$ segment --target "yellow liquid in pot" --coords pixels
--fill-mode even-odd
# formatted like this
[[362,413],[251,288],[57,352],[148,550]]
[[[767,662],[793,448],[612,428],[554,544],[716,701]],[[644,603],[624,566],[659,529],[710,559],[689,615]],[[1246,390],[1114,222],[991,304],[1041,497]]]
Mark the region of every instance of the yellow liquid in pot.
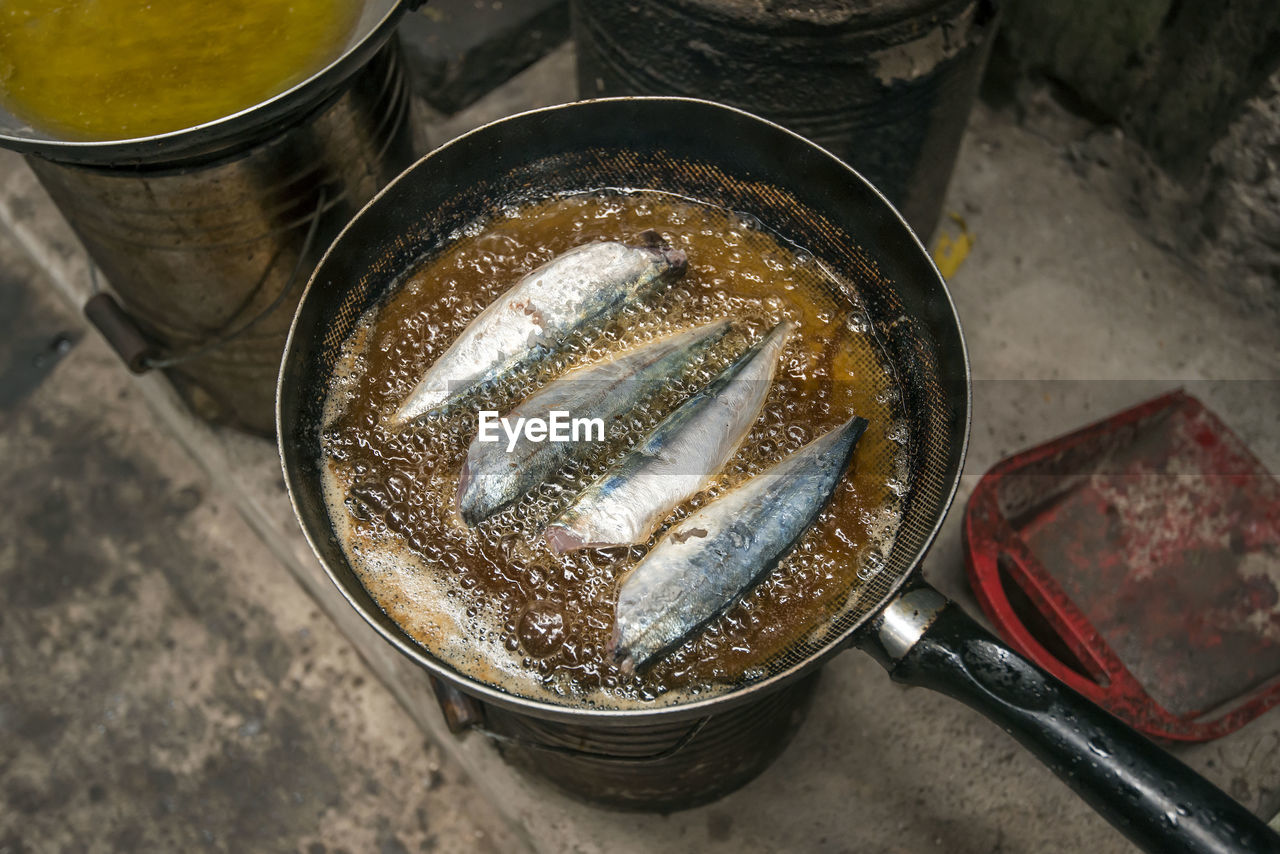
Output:
[[276,95],[310,76],[335,58],[346,45],[362,4],[357,0],[45,0],[5,0],[0,3],[0,101],[13,115],[48,133],[71,140],[107,140],[140,137],[179,130],[230,115]]

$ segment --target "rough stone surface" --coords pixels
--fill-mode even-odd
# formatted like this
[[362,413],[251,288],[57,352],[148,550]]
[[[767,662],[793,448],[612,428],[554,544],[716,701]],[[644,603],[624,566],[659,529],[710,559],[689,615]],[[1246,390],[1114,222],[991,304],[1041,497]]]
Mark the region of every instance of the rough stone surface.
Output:
[[1096,180],[1118,184],[1140,230],[1214,282],[1221,297],[1250,310],[1280,315],[1280,42],[1280,5],[1268,0],[1138,0],[1132,3],[1015,1],[1004,5],[1004,20],[984,92],[992,103],[1016,105],[1030,129],[1043,132],[1045,88],[1036,83],[1036,74],[1048,77],[1055,97],[1080,115],[1071,154],[1081,172],[1096,172]]
[[1195,271],[1197,280],[1212,289],[1212,297],[1231,304],[1231,311],[1257,312],[1274,320],[1280,317],[1280,74],[1277,70],[1257,97],[1247,101],[1223,138],[1210,151],[1203,174],[1187,185],[1164,172],[1134,139],[1115,126],[1102,126],[1063,110],[1051,88],[1029,86],[1013,100],[999,100],[1024,129],[1059,145],[1078,176],[1105,190],[1129,215],[1135,229]]
[[424,738],[308,596],[303,593],[179,445],[154,424],[150,409],[102,341],[50,293],[50,285],[4,234],[0,236],[0,500],[6,508],[0,527],[0,852],[29,851],[444,851],[507,850],[512,841],[460,770]]
[[1280,66],[1280,6],[1271,0],[1134,0],[1122,4],[1102,0],[1060,0],[1048,2],[1016,0],[1004,5],[1003,44],[1023,68],[1042,73],[1060,81],[1102,114],[1119,123],[1153,154],[1157,162],[1185,181],[1198,177],[1209,149],[1222,137],[1246,100],[1256,94],[1266,76]]
[[1188,241],[1213,279],[1232,283],[1231,291],[1237,292],[1246,305],[1280,318],[1280,70],[1271,76],[1259,95],[1246,103],[1224,137],[1211,150],[1208,169],[1194,193],[1197,203],[1190,208],[1199,215],[1191,219],[1197,231]]
[[435,0],[416,12],[407,15],[399,30],[415,89],[429,104],[445,113],[453,113],[469,105],[556,47],[569,36],[568,0]]

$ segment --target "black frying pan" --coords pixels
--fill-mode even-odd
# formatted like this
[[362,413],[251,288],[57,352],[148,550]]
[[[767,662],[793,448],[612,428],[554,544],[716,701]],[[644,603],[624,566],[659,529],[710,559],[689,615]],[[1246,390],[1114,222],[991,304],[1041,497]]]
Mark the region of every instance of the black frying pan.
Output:
[[[970,418],[970,382],[965,347],[950,296],[921,244],[884,198],[852,170],[823,150],[778,126],[734,109],[690,99],[638,98],[587,102],[525,113],[479,129],[437,150],[398,178],[352,221],[319,264],[298,309],[283,362],[278,393],[278,432],[284,469],[297,516],[316,553],[343,594],[386,639],[434,675],[487,702],[544,719],[626,725],[704,715],[775,691],[852,643],[870,652],[901,682],[933,688],[960,699],[999,723],[1132,840],[1152,852],[1280,852],[1280,839],[1247,810],[1161,749],[1013,653],[923,581],[919,566],[951,503],[962,471]],[[325,392],[340,347],[356,320],[450,232],[509,202],[601,187],[659,189],[751,214],[814,256],[857,290],[903,386],[902,414],[909,426],[910,473],[901,529],[885,567],[851,593],[847,608],[817,637],[798,643],[775,659],[763,677],[717,697],[654,710],[575,709],[516,696],[458,673],[412,641],[382,612],[358,582],[331,528],[318,477],[320,419]]]

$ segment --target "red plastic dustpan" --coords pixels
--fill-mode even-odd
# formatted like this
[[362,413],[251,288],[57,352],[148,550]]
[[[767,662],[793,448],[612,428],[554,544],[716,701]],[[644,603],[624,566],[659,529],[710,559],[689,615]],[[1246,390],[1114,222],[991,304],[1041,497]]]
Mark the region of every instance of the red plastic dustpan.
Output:
[[981,481],[968,502],[964,527],[968,576],[983,610],[1008,642],[1081,693],[1141,731],[1165,739],[1196,741],[1224,736],[1280,702],[1280,484],[1221,421],[1194,398],[1177,391],[1000,462]]

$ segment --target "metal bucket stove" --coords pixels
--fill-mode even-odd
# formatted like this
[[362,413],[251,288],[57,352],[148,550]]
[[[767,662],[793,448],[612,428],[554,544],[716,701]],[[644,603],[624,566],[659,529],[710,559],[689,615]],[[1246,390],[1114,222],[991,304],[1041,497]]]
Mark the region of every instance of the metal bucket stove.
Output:
[[409,93],[392,33],[406,5],[396,0],[367,0],[343,50],[330,64],[298,85],[238,113],[184,130],[142,138],[96,142],[71,141],[43,134],[0,108],[0,146],[19,150],[82,242],[97,270],[85,312],[133,371],[163,369],[192,410],[200,417],[263,435],[273,434],[275,379],[293,311],[312,268],[337,232],[378,190],[413,160]]

